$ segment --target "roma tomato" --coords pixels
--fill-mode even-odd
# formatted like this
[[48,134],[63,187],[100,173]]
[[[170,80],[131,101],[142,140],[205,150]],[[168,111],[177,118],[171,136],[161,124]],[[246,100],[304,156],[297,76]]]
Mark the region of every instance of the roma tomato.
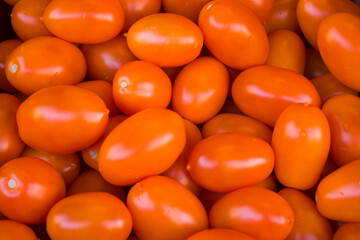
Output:
[[195,182],[206,189],[217,192],[229,192],[242,187],[250,186],[263,180],[271,174],[274,166],[274,153],[270,145],[261,139],[236,133],[224,133],[211,136],[198,143],[190,153],[188,166],[187,168]]
[[130,235],[132,227],[132,218],[129,211],[123,202],[116,197],[108,193],[100,192],[92,192],[90,193],[82,193],[67,197],[61,200],[54,205],[48,214],[46,222],[47,231],[51,239],[56,240],[62,240],[75,239],[79,240],[98,239],[110,240],[114,239],[125,240]]
[[58,171],[49,164],[39,158],[31,157],[23,157],[21,158],[14,159],[3,165],[0,169],[0,210],[4,215],[10,219],[29,224],[39,224],[45,221],[48,212],[53,205],[65,196],[66,187],[63,179]]
[[[360,78],[360,17],[349,13],[336,13],[324,19],[319,26],[318,31],[317,40],[320,53],[326,65],[331,73],[343,84],[357,91],[360,91],[360,81],[357,80]],[[358,10],[360,16],[360,7],[355,6]],[[342,2],[353,3],[349,1],[340,1]]]
[[360,239],[360,223],[348,223],[339,227],[337,231],[335,233],[332,239],[333,240],[355,240]]
[[290,205],[294,212],[294,225],[291,232],[286,239],[290,240],[305,239],[314,239],[331,240],[333,233],[331,225],[329,221],[318,212],[315,202],[302,192],[298,190],[289,188],[285,188],[277,193],[284,198]]
[[224,65],[214,57],[200,57],[187,65],[182,69],[175,80],[173,85],[172,104],[173,109],[183,117],[197,124],[203,123],[205,122],[217,114],[223,105],[227,97],[230,83],[228,71]]
[[124,14],[121,6],[119,0],[105,0],[101,1],[85,0],[79,0],[75,1],[69,0],[52,0],[46,8],[43,17],[45,26],[56,36],[70,42],[89,44],[94,44],[104,42],[110,40],[118,35],[122,30],[124,23]]
[[317,207],[320,213],[325,217],[332,220],[347,222],[360,222],[360,158],[343,166],[326,176],[319,184],[315,196]]
[[202,9],[199,16],[199,26],[204,34],[204,40],[205,44],[212,54],[222,62],[228,66],[237,69],[244,69],[265,63],[269,52],[269,46],[267,36],[263,26],[254,13],[249,9],[243,5],[235,1],[225,0],[221,0],[217,1],[212,1],[205,5]]
[[22,43],[22,41],[17,39],[11,39],[0,42],[0,90],[10,93],[15,93],[17,92],[16,88],[15,88],[11,85],[6,77],[5,70],[5,63],[8,57],[12,51]]
[[294,223],[294,213],[291,207],[286,200],[276,193],[267,189],[252,187],[246,187],[229,193],[215,203],[210,212],[209,216],[210,226],[213,228],[230,228],[247,234],[257,239],[268,240],[276,240],[285,239],[290,233]]
[[78,48],[72,44],[57,38],[45,36],[47,37],[39,37],[31,39],[23,43],[19,46],[9,55],[5,64],[5,70],[6,76],[10,83],[22,93],[29,95],[43,88],[56,85],[69,84],[73,84],[81,82],[84,78],[86,74],[86,64],[84,56]]
[[12,159],[16,158],[20,155],[23,150],[25,145],[20,138],[16,121],[16,113],[21,102],[16,97],[6,93],[0,93],[0,154],[0,166]]
[[322,75],[329,72],[319,52],[313,48],[307,48],[306,51],[306,61],[304,73],[304,76],[310,79],[321,76]]
[[258,18],[261,22],[261,23],[265,23],[270,16],[273,10],[275,0],[234,0],[244,5],[253,11]]
[[360,99],[357,97],[350,94],[340,94],[342,95],[335,96],[326,101],[322,108],[329,122],[331,131],[331,140],[330,155],[334,162],[341,166],[352,161],[360,158],[360,124],[359,120],[360,116]]
[[100,149],[99,162],[99,170],[102,176],[109,182],[115,185],[124,186],[133,184],[147,177],[162,173],[174,163],[181,153],[185,145],[186,139],[186,134],[183,119],[176,113],[168,109],[156,108],[151,108],[139,112],[128,118],[118,125],[105,139]]
[[127,34],[127,42],[130,49],[136,57],[142,60],[150,62],[162,67],[177,67],[188,63],[195,59],[199,55],[203,45],[203,34],[197,25],[190,20],[180,15],[169,13],[161,13],[159,14],[152,14],[141,19],[131,26]]
[[10,220],[0,220],[0,239],[7,240],[16,240],[20,239],[25,240],[39,240],[33,230],[28,226],[22,223]]
[[264,123],[272,127],[274,126],[277,119],[280,114],[285,108],[293,103],[308,103],[320,107],[321,105],[321,100],[317,91],[310,81],[301,75],[289,70],[271,66],[258,66],[244,71],[236,78],[232,86],[232,95],[235,102],[239,109],[247,115]]
[[169,105],[171,98],[172,87],[170,79],[162,69],[154,64],[144,61],[132,61],[122,66],[117,72],[113,81],[113,96],[116,104],[121,111],[127,115],[131,115],[147,108],[165,108]]
[[217,240],[221,239],[225,240],[254,240],[256,239],[248,235],[234,230],[222,228],[216,228],[214,229],[210,229],[199,232],[195,234],[188,238],[186,239],[189,240]]
[[56,154],[67,154],[76,152],[86,148],[99,139],[102,135],[106,127],[108,120],[108,111],[102,99],[94,93],[76,86],[66,85],[60,85],[46,88],[38,91],[26,99],[20,106],[16,116],[21,139],[28,145],[33,148],[46,152]]
[[189,1],[177,0],[162,0],[163,5],[166,12],[178,14],[186,17],[196,23],[197,23],[199,14],[203,6],[211,0],[193,0]]
[[130,189],[127,199],[127,205],[133,217],[134,225],[133,230],[140,240],[165,240],[169,239],[176,240],[183,240],[197,232],[208,228],[208,220],[206,212],[201,203],[194,194],[175,180],[162,176],[153,176],[137,183]]

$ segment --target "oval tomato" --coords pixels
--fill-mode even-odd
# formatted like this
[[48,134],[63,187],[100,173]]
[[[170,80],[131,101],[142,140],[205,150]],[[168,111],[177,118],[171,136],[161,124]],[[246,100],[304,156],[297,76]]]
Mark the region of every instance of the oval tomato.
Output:
[[36,235],[32,229],[28,226],[19,222],[14,221],[10,220],[0,220],[0,239],[9,240],[16,240],[20,239],[25,240],[38,240],[37,236]]
[[186,17],[196,23],[197,23],[199,14],[203,6],[211,0],[193,0],[189,1],[177,0],[163,0],[162,3],[166,12],[178,14]]
[[22,43],[22,41],[17,39],[11,39],[0,42],[0,90],[10,93],[16,93],[17,91],[15,87],[11,85],[6,77],[5,70],[5,63],[8,57],[12,51]]
[[332,239],[333,240],[355,240],[360,239],[360,223],[348,223],[339,227],[337,231],[335,233]]
[[265,23],[271,15],[271,14],[273,10],[275,0],[234,0],[244,5],[253,11],[258,18],[262,23]]
[[195,234],[188,238],[186,239],[189,240],[217,240],[221,239],[225,240],[255,240],[255,238],[249,236],[249,235],[233,230],[229,229],[216,228],[214,229],[210,229],[199,232]]

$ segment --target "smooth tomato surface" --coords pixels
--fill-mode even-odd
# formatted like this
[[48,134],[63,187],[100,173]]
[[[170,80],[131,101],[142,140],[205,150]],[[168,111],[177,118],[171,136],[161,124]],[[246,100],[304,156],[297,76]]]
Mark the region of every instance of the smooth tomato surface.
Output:
[[178,14],[186,17],[196,23],[197,23],[199,14],[203,6],[207,3],[211,1],[212,0],[193,0],[189,1],[177,0],[162,0],[162,3],[166,12]]
[[335,233],[332,240],[356,240],[360,238],[360,223],[348,223],[339,227],[337,231]]
[[262,23],[265,23],[271,15],[272,12],[274,7],[275,0],[234,0],[244,5],[253,11],[258,18]]
[[11,39],[0,42],[0,90],[10,93],[16,93],[17,91],[15,87],[11,85],[6,77],[5,70],[5,63],[8,57],[12,51],[22,43],[22,41],[17,39]]
[[0,239],[7,240],[16,240],[20,239],[25,240],[38,240],[37,236],[36,235],[32,229],[28,226],[22,223],[10,220],[0,220]]
[[232,240],[254,240],[256,239],[248,235],[234,230],[222,228],[216,228],[214,229],[210,229],[199,232],[195,234],[188,238],[186,239],[189,240],[217,240],[221,239]]

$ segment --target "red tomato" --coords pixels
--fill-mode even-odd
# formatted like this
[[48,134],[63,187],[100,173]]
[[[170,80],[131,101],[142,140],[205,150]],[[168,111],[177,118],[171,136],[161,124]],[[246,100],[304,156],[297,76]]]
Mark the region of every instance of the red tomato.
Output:
[[285,108],[293,103],[308,103],[319,107],[321,103],[320,97],[317,91],[310,81],[301,75],[292,71],[277,67],[267,66],[258,66],[244,71],[236,78],[232,86],[232,95],[235,102],[239,109],[247,115],[264,123],[270,126],[274,126],[277,119],[280,114]]
[[265,23],[269,17],[270,17],[273,10],[275,0],[234,0],[244,5],[253,11],[258,18],[262,23]]
[[249,9],[243,5],[235,1],[225,0],[220,0],[218,1],[212,1],[203,7],[199,16],[199,26],[203,32],[205,44],[212,54],[222,62],[228,66],[237,69],[245,69],[254,66],[264,64],[268,56],[269,46],[267,36],[263,26],[254,13]]
[[199,55],[203,45],[203,35],[199,27],[190,20],[180,15],[168,13],[162,13],[160,14],[152,14],[141,19],[132,25],[127,34],[127,42],[130,49],[134,54],[137,57],[142,60],[148,61],[162,67],[174,67],[183,65],[188,63],[195,59]]
[[197,124],[205,122],[217,114],[225,102],[229,89],[229,74],[225,66],[215,58],[211,57],[200,57],[187,65],[181,70],[174,82],[173,88],[172,103],[172,108],[183,117]]
[[5,70],[6,76],[11,84],[21,92],[29,95],[40,89],[51,86],[66,84],[74,84],[80,82],[84,79],[86,72],[86,64],[84,56],[78,48],[72,44],[54,37],[38,37],[28,40],[19,46],[9,55],[5,64]]
[[21,158],[14,159],[3,165],[0,169],[0,210],[4,215],[10,219],[29,224],[38,224],[44,222],[49,210],[54,204],[65,196],[66,187],[63,179],[58,171],[49,164],[39,158],[31,157],[23,157]]
[[307,48],[306,51],[306,62],[305,67],[304,76],[310,79],[321,76],[322,75],[329,72],[329,71],[326,66],[321,57],[320,53],[316,50],[312,48]]
[[225,240],[255,240],[255,238],[249,236],[249,235],[236,231],[228,229],[216,228],[214,229],[210,229],[199,232],[195,234],[188,238],[186,239],[189,240],[217,240],[221,239]]
[[335,233],[332,239],[333,240],[356,240],[360,239],[360,223],[348,223],[339,227],[339,228]]
[[115,185],[124,186],[133,184],[147,177],[162,173],[174,163],[181,153],[185,145],[186,139],[185,129],[183,119],[176,113],[168,109],[156,108],[151,108],[139,112],[120,123],[105,139],[101,147],[99,157],[99,170],[102,176],[109,182]]
[[47,231],[51,239],[56,240],[62,240],[75,239],[79,240],[98,239],[113,239],[126,240],[129,235],[130,235],[132,227],[132,218],[129,211],[121,200],[110,194],[102,192],[92,192],[90,193],[82,193],[67,197],[56,203],[50,211],[47,217],[46,223],[47,227]]
[[24,224],[15,221],[7,220],[0,220],[0,239],[7,240],[20,240],[18,239],[27,240],[38,240],[37,236],[36,235],[32,229],[28,226]]
[[33,148],[46,152],[56,154],[66,154],[73,153],[88,147],[101,137],[106,127],[108,120],[108,111],[102,99],[94,93],[76,86],[63,85],[46,88],[38,91],[25,100],[20,106],[17,112],[17,122],[21,139],[28,145]]
[[247,187],[230,192],[214,204],[209,215],[210,226],[213,228],[230,228],[247,234],[257,239],[277,240],[284,239],[289,235],[294,223],[294,214],[292,209],[285,199],[276,193],[267,189],[252,187]]
[[12,51],[22,43],[22,41],[17,39],[11,39],[0,42],[0,90],[5,91],[3,92],[14,93],[18,91],[9,83],[9,82],[6,77],[5,72],[5,63],[8,57]]
[[212,0],[193,0],[189,1],[179,0],[162,0],[163,5],[166,12],[178,14],[186,17],[196,23],[197,23],[199,14],[203,6],[207,3],[211,1]]
[[137,183],[131,188],[127,198],[127,205],[133,217],[134,225],[133,230],[140,240],[165,240],[169,239],[174,240],[183,240],[195,233],[208,228],[208,220],[206,212],[201,203],[194,194],[175,180],[162,176],[153,176]]

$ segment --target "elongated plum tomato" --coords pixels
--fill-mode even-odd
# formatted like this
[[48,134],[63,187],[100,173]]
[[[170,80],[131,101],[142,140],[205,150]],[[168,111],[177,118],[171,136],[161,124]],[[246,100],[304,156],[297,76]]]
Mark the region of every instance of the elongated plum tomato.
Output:
[[265,23],[269,17],[270,17],[273,9],[275,0],[234,0],[244,5],[253,11],[258,18],[261,22],[261,23]]
[[22,223],[10,220],[0,220],[0,239],[13,240],[19,239],[28,240],[38,240],[37,236],[36,235],[32,229],[28,226]]
[[217,240],[221,239],[232,240],[254,240],[256,239],[244,233],[237,231],[229,229],[221,228],[215,228],[213,229],[204,230],[195,234],[188,238],[186,239],[189,240]]
[[360,158],[343,166],[326,176],[319,184],[315,196],[317,207],[320,213],[325,217],[332,220],[347,222],[360,222]]
[[16,93],[17,91],[15,87],[10,84],[7,78],[6,79],[5,68],[5,63],[8,57],[12,51],[22,43],[22,41],[18,39],[11,39],[0,42],[0,90],[1,90],[8,93]]
[[321,100],[317,91],[310,81],[303,76],[299,74],[289,70],[271,66],[260,66],[248,69],[239,74],[232,86],[232,95],[235,102],[239,109],[247,115],[264,123],[272,127],[274,126],[277,119],[280,114],[285,108],[293,103],[308,103],[318,107],[321,107]]
[[253,12],[245,6],[235,1],[227,0],[221,0],[217,1],[212,1],[205,5],[202,9],[199,16],[199,26],[203,32],[205,44],[210,51],[215,57],[228,66],[237,69],[244,69],[265,63],[269,52],[269,48],[268,39],[264,27]]
[[185,145],[186,139],[186,134],[183,119],[176,113],[168,109],[156,108],[150,108],[139,112],[128,118],[119,124],[105,139],[100,149],[99,160],[99,170],[102,176],[109,182],[115,185],[124,186],[133,184],[147,177],[162,173],[174,163],[181,153]]
[[163,13],[159,14],[152,14],[141,19],[132,25],[129,30],[127,36],[127,42],[130,49],[137,58],[156,64],[161,67],[177,67],[188,63],[195,59],[199,55],[203,45],[203,34],[197,25],[187,18],[180,15],[169,13]]
[[105,130],[108,120],[108,111],[102,99],[94,93],[76,86],[66,85],[60,85],[46,88],[38,91],[26,99],[19,107],[16,118],[21,139],[28,145],[33,148],[46,152],[57,154],[67,154],[79,151],[89,146],[99,139]]
[[[331,73],[343,84],[357,91],[360,91],[360,72],[360,17],[349,13],[336,13],[324,19],[319,26],[317,38],[320,53],[326,65]],[[360,14],[360,7],[355,6],[359,9],[359,16]]]
[[140,240],[166,240],[170,239],[175,240],[183,240],[195,233],[204,230],[208,228],[208,218],[205,210],[198,198],[190,191],[175,180],[162,176],[153,176],[135,184],[130,190],[127,199],[127,205],[133,217],[134,225],[133,230]]
[[100,239],[111,239],[126,240],[129,235],[130,235],[132,227],[132,218],[129,211],[123,202],[116,197],[108,193],[102,192],[93,192],[89,193],[81,193],[67,197],[61,200],[54,205],[47,216],[46,225],[47,231],[51,239],[58,240],[77,239],[77,240]]
[[10,219],[29,224],[39,224],[45,221],[48,212],[53,205],[65,196],[66,186],[59,172],[49,164],[39,158],[31,157],[23,157],[21,158],[14,159],[3,165],[0,169],[0,210],[4,215]]
[[355,240],[360,239],[360,223],[348,223],[339,227],[337,231],[335,233],[332,239],[333,240]]
[[263,180],[271,174],[274,166],[274,153],[270,145],[261,139],[236,133],[224,133],[211,136],[198,143],[191,152],[189,157],[188,170],[192,178],[201,186],[209,190],[217,192],[229,192],[242,187],[250,186]]
[[247,234],[257,239],[276,240],[285,239],[290,233],[294,223],[294,214],[292,209],[285,199],[278,194],[267,189],[254,187],[245,187],[229,193],[216,202],[210,211],[209,216],[210,226],[213,228],[227,228],[236,230]]
[[274,150],[276,159],[274,168],[277,179],[285,186],[303,190],[311,189],[318,181],[327,159],[330,147],[330,126],[324,113],[317,107],[306,104],[294,104],[286,108],[280,115],[275,125],[272,138],[272,146]]
[[58,38],[45,36],[47,37],[39,37],[31,39],[23,43],[14,50],[9,56],[5,64],[5,70],[6,76],[10,83],[22,93],[29,95],[40,89],[51,86],[66,84],[74,84],[82,81],[86,74],[86,64],[84,56],[78,48],[72,44]]
[[107,41],[117,36],[122,30],[124,23],[124,14],[121,6],[119,0],[104,0],[100,1],[86,0],[79,0],[75,1],[69,0],[52,0],[45,10],[43,17],[45,26],[56,36],[70,42],[89,44],[94,44]]

